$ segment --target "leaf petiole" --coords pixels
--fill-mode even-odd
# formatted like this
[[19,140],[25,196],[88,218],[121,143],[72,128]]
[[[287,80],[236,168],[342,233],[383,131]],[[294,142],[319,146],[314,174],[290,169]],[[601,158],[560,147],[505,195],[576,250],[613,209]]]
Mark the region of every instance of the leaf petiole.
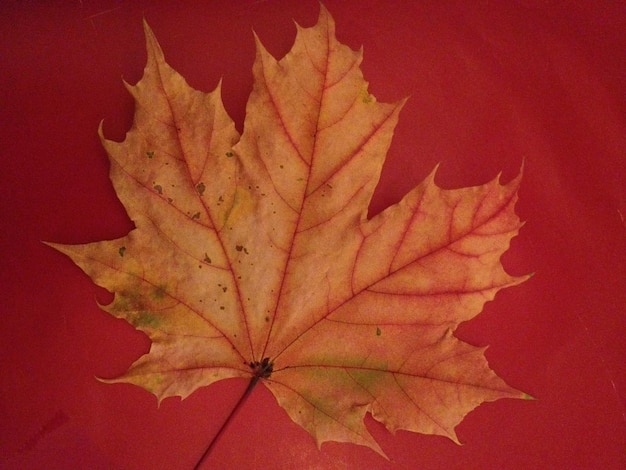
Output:
[[205,451],[194,467],[194,470],[199,470],[228,426],[245,402],[261,378],[269,378],[273,370],[273,363],[267,358],[265,358],[261,361],[250,362],[249,365],[254,373],[246,389],[233,408],[220,428],[207,447]]

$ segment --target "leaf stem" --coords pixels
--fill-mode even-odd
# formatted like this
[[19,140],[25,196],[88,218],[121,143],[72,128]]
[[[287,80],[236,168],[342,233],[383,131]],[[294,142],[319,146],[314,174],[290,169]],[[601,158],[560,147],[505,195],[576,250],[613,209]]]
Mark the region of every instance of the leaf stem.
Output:
[[199,470],[202,465],[210,454],[212,450],[227,427],[249,396],[261,377],[255,373],[252,377],[246,389],[233,408],[220,428],[207,447],[205,451],[194,467],[194,470]]

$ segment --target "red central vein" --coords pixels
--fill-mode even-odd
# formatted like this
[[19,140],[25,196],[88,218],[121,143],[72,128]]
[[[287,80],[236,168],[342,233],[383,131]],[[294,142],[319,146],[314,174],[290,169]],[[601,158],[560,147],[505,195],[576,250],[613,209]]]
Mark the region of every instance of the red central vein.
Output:
[[[500,289],[508,286],[512,283],[508,282],[502,284],[489,286],[484,288],[464,289],[437,291],[431,291],[421,292],[417,291],[413,292],[390,292],[382,290],[377,290],[373,288],[374,284],[366,288],[358,293],[366,291],[373,294],[384,295],[392,295],[398,297],[431,297],[453,296],[466,295],[479,294],[492,289]],[[382,279],[376,282],[380,282]],[[429,254],[436,253],[433,252]],[[442,248],[446,249],[447,247]]]
[[[302,218],[302,214],[311,178],[311,174],[314,162],[317,140],[316,136],[313,141],[313,147],[311,150],[311,156],[306,177],[306,184],[303,191],[299,209],[298,208],[296,222],[294,225],[290,247],[286,255],[286,260],[282,278],[280,284],[274,310],[261,357],[265,357],[265,353],[269,345],[269,343],[279,310],[280,303],[284,293],[285,283],[289,265],[292,261],[292,255]],[[315,137],[319,130],[321,111],[324,103],[325,93],[327,89],[328,75],[328,71],[330,59],[330,38],[327,23],[326,28],[326,56],[323,69],[318,71],[323,77],[323,82],[320,88],[320,96],[318,102],[319,103],[315,120]],[[275,109],[280,118],[280,113],[276,105],[276,101],[272,99]],[[272,97],[268,88],[268,94]]]
[[[499,388],[487,387],[480,384],[465,383],[443,378],[434,377],[426,375],[419,375],[415,373],[411,373],[400,370],[392,370],[352,365],[315,364],[300,364],[288,366],[274,370],[274,373],[285,370],[293,370],[301,368],[332,369],[337,369],[346,371],[351,370],[367,372],[375,372],[379,373],[390,374],[394,377],[400,376],[434,382],[439,382],[460,387],[492,391],[497,392],[505,392],[510,394],[509,390],[505,388],[503,389]],[[273,376],[271,380],[284,386],[286,385],[281,381],[277,379]],[[463,353],[456,355],[472,354],[473,351]],[[443,359],[446,360],[457,356],[453,356]]]
[[319,227],[325,224],[329,223],[336,217],[341,214],[342,211],[349,206],[353,201],[364,189],[368,185],[365,183],[358,187],[352,195],[348,198],[346,198],[345,203],[341,207],[337,209],[333,215],[325,219],[319,221],[313,225],[308,226],[300,230],[298,230],[297,234],[301,234],[305,232]]
[[[187,176],[192,188],[204,210],[205,214],[209,220],[213,228],[217,227],[210,210],[200,195],[194,190],[197,182],[193,180],[188,162],[188,152],[186,152],[185,147],[181,138],[180,129],[177,119],[165,86],[163,80],[160,67],[157,67],[158,72],[157,74],[161,90],[165,96],[174,125],[176,138],[182,156],[185,163],[184,167],[186,171]],[[243,304],[240,290],[235,278],[233,264],[220,234],[216,230],[216,236],[228,265],[228,269],[234,286],[238,304],[243,314],[244,328],[248,338],[251,353],[254,357],[254,350],[246,313]],[[237,350],[238,354],[243,357],[243,354]],[[237,349],[234,343],[233,346]]]
[[[157,371],[138,372],[130,373],[125,374],[125,377],[134,377],[149,376],[155,374],[166,374],[170,373],[175,374],[182,372],[203,371],[208,367],[199,365],[201,366],[189,367],[174,367],[170,369],[161,369]],[[232,370],[238,372],[249,372],[249,368],[237,368],[230,365],[216,365],[214,366],[209,366],[212,368],[218,368],[224,370]]]

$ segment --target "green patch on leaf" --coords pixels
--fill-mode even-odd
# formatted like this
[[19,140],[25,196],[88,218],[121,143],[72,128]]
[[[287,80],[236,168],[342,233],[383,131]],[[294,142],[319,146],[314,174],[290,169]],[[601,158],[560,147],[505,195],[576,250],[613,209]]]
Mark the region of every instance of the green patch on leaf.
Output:
[[374,97],[370,94],[368,93],[367,89],[365,89],[361,91],[361,99],[364,104],[368,104],[372,103],[376,101]]
[[129,318],[130,323],[134,326],[139,328],[143,327],[147,327],[156,328],[161,324],[161,320],[159,316],[149,311],[139,311],[137,314]]
[[162,375],[157,373],[153,373],[145,376],[146,384],[145,388],[152,393],[154,393],[161,387],[164,380]]

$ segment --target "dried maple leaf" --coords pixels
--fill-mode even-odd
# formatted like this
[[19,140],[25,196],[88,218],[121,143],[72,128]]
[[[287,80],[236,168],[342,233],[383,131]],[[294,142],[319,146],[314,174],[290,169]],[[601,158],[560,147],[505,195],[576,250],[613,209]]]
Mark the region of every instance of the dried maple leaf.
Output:
[[155,394],[159,400],[172,396],[186,397],[198,388],[231,376],[264,382],[291,418],[321,443],[328,440],[358,443],[385,455],[362,422],[367,412],[393,432],[399,429],[446,436],[456,441],[454,427],[480,402],[525,395],[509,387],[489,369],[481,349],[462,342],[452,334],[459,323],[474,317],[499,290],[527,279],[506,274],[499,259],[522,225],[514,212],[520,176],[503,186],[494,180],[482,186],[455,190],[441,190],[431,175],[396,204],[368,221],[367,210],[403,103],[379,104],[368,91],[360,69],[361,55],[336,41],[333,20],[322,6],[317,26],[299,29],[293,50],[278,62],[257,42],[253,90],[248,103],[243,136],[239,136],[221,101],[219,88],[207,94],[194,90],[165,61],[157,41],[146,25],[148,60],[142,80],[128,88],[136,101],[135,123],[122,144],[102,139],[111,161],[111,179],[136,228],[123,238],[76,246],[52,245],[72,258],[98,285],[116,294],[112,303],[102,308],[147,334],[152,341],[150,352],[137,360],[123,376],[107,381],[133,383]]

